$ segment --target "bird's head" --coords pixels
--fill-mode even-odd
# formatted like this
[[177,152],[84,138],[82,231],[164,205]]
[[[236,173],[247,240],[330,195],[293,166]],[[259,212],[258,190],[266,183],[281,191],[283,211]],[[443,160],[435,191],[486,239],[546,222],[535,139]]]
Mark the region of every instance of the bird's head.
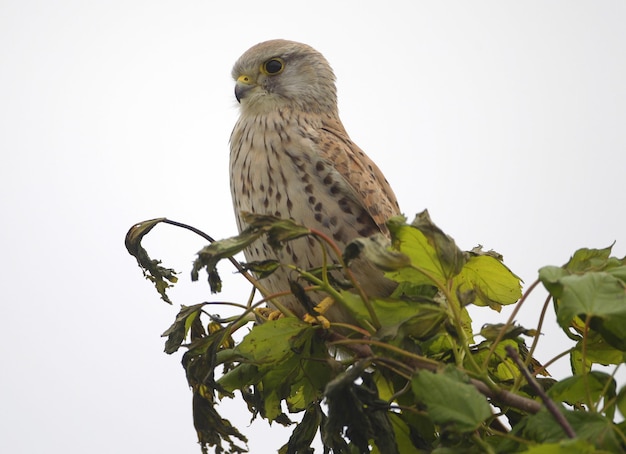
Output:
[[287,40],[272,40],[257,44],[244,53],[233,66],[232,75],[235,81],[235,96],[241,105],[242,113],[250,112],[259,113],[270,111],[282,107],[293,107],[305,112],[320,113],[336,113],[337,107],[335,76],[328,62],[319,52],[307,45]]

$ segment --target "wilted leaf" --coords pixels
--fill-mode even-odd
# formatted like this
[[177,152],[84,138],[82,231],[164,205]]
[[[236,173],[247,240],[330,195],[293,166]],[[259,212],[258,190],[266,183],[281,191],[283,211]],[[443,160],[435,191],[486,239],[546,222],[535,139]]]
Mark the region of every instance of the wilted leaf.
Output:
[[166,293],[167,289],[172,287],[178,279],[174,270],[160,266],[161,261],[157,260],[152,260],[145,249],[141,245],[141,241],[145,235],[151,231],[157,224],[166,221],[166,218],[159,218],[143,222],[133,225],[127,233],[125,240],[125,245],[129,254],[135,257],[145,277],[153,283],[157,291],[165,302],[172,304]]
[[279,454],[296,454],[313,453],[313,449],[310,446],[317,432],[322,420],[322,410],[316,402],[308,407],[301,421],[296,427],[292,433],[287,444],[283,446],[278,450]]
[[412,378],[412,389],[417,399],[424,403],[427,407],[429,415],[434,422],[451,430],[459,432],[470,432],[476,430],[492,413],[485,397],[478,392],[475,387],[469,384],[461,376],[459,372],[453,369],[447,369],[443,373],[433,373],[425,371],[421,371]]
[[503,255],[493,250],[484,251],[482,248],[482,245],[478,245],[468,252],[470,256],[482,256],[484,255],[489,256],[496,259],[501,262],[503,261]]
[[310,229],[295,222],[289,219],[284,219],[274,216],[244,212],[242,215],[244,221],[248,226],[247,230],[255,232],[260,232],[267,233],[268,243],[273,249],[280,249],[285,242],[312,234]]
[[513,339],[523,334],[530,337],[536,336],[537,332],[535,329],[527,329],[520,325],[514,323],[510,324],[499,323],[497,324],[485,324],[481,327],[480,334],[482,336],[487,340],[494,341],[499,336],[502,329],[506,327],[506,331],[502,338],[503,339]]
[[[328,410],[328,417],[324,424],[322,435],[325,445],[334,449],[336,441],[340,439],[343,432],[360,452],[369,452],[369,441],[373,440],[380,452],[392,454],[399,452],[395,439],[395,433],[392,428],[388,413],[388,403],[379,398],[376,385],[370,374],[365,373],[361,374],[362,384],[355,383],[353,374],[363,372],[357,367],[348,370],[345,374],[347,379],[339,377],[331,382],[327,387],[325,393]],[[336,449],[339,453],[343,451]]]
[[158,218],[149,220],[133,225],[126,234],[125,241],[125,245],[129,253],[130,254],[136,257],[141,246],[141,241],[145,235],[151,231],[156,225],[166,220],[166,218]]
[[249,451],[245,448],[238,446],[232,437],[233,437],[247,444],[247,438],[243,435],[227,420],[221,417],[215,408],[214,402],[210,395],[198,391],[194,391],[192,403],[193,403],[193,419],[199,442],[204,453],[208,452],[207,447],[216,447],[216,452],[222,452],[222,442],[228,443],[230,453],[244,453]]
[[198,315],[201,310],[207,303],[202,303],[187,307],[183,305],[177,316],[175,322],[160,336],[168,338],[165,345],[165,352],[169,354],[176,352],[186,337],[188,332],[191,328],[193,323],[200,323]]
[[425,236],[430,244],[436,251],[440,261],[444,267],[444,275],[448,278],[455,276],[460,272],[464,265],[466,260],[465,254],[457,247],[453,239],[447,235],[431,221],[429,214],[427,209],[422,212],[417,214],[411,225],[421,231]]
[[262,261],[258,261],[243,263],[241,264],[243,269],[248,271],[252,271],[260,279],[269,276],[281,266],[279,261],[273,260],[266,260]]
[[258,239],[262,232],[246,229],[239,235],[218,241],[216,241],[205,247],[197,253],[198,257],[194,262],[191,274],[193,281],[197,281],[199,271],[205,267],[209,277],[209,281],[211,292],[214,293],[221,291],[221,282],[216,267],[218,262],[223,259],[231,257],[240,252],[256,240]]
[[388,239],[382,234],[378,234],[367,238],[358,238],[349,243],[344,252],[344,259],[348,265],[352,260],[362,255],[383,271],[394,271],[408,266],[412,263],[409,257],[400,252],[389,249],[390,243]]

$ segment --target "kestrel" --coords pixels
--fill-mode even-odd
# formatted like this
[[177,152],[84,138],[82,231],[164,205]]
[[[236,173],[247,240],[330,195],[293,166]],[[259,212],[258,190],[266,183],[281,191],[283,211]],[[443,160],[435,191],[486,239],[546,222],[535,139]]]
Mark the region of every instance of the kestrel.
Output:
[[[271,40],[255,45],[243,54],[234,65],[232,76],[236,82],[235,95],[240,104],[240,115],[230,138],[230,166],[231,190],[239,231],[246,228],[240,212],[275,215],[324,232],[342,249],[355,238],[371,236],[376,233],[389,234],[385,222],[400,211],[394,192],[378,167],[349,137],[339,117],[334,73],[324,56],[308,45],[285,40]],[[292,263],[304,270],[323,266],[323,255],[319,244],[310,238],[301,238],[290,242],[278,253],[260,239],[245,250],[246,260],[251,261],[277,259],[284,263]],[[352,268],[356,278],[368,294],[375,296],[389,295],[396,284],[384,278],[382,272],[369,263],[362,260]],[[289,290],[289,279],[297,279],[296,273],[281,268],[261,282],[272,293]],[[297,315],[302,316],[307,310],[292,295],[279,301]],[[333,308],[325,315],[332,321],[348,320],[341,308]]]

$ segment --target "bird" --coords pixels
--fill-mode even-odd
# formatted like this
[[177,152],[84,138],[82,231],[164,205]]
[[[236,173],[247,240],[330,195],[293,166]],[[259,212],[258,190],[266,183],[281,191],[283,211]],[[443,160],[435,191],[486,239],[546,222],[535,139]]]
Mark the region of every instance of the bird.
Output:
[[[310,45],[283,39],[277,39],[258,43],[243,53],[233,66],[232,75],[235,82],[235,97],[239,104],[239,117],[230,136],[230,187],[238,230],[242,231],[247,227],[243,213],[265,214],[289,219],[324,233],[342,249],[354,239],[379,234],[389,236],[386,220],[400,213],[398,201],[389,183],[379,168],[350,138],[339,117],[335,74],[324,56]],[[321,267],[324,259],[320,244],[308,236],[291,241],[277,252],[260,238],[245,249],[244,254],[248,261],[278,260],[282,263],[291,263],[304,270]],[[365,293],[371,296],[387,296],[397,285],[384,277],[383,272],[364,259],[358,259],[351,269]],[[298,277],[292,269],[281,268],[263,279],[262,284],[271,294],[290,290],[290,282]],[[301,300],[292,296],[280,297],[280,303],[294,314],[301,317],[308,313]],[[325,315],[332,322],[350,322],[350,317],[343,308],[333,305]]]

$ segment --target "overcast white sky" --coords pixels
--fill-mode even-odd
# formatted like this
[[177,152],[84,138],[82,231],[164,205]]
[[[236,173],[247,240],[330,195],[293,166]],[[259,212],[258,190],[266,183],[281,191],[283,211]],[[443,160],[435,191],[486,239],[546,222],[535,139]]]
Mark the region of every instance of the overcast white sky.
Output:
[[[626,255],[626,4],[622,1],[383,1],[287,1],[119,1],[0,1],[0,234],[1,329],[0,452],[27,453],[199,452],[191,420],[191,398],[178,355],[164,355],[162,334],[179,309],[162,303],[122,244],[127,229],[137,221],[162,216],[192,224],[219,239],[236,233],[228,183],[228,137],[238,114],[229,70],[240,54],[256,42],[279,37],[305,42],[323,52],[337,73],[341,116],[351,137],[379,164],[394,188],[403,210],[410,217],[427,207],[434,221],[467,250],[479,243],[502,253],[508,266],[530,285],[541,265],[563,264],[578,247],[604,247],[616,240],[615,255]],[[157,227],[146,242],[152,255],[182,272],[180,283],[171,295],[176,304],[191,304],[211,299],[206,284],[189,282],[190,263],[203,242],[175,228]],[[251,438],[251,452],[272,452],[287,441],[288,434],[261,421],[246,429],[248,414],[242,405],[234,421]],[[241,300],[247,293],[224,267],[225,293],[212,299]],[[543,362],[559,351],[560,333],[545,338],[539,357]],[[519,320],[532,325],[545,295],[539,291]],[[485,312],[473,311],[477,328],[489,318]]]

